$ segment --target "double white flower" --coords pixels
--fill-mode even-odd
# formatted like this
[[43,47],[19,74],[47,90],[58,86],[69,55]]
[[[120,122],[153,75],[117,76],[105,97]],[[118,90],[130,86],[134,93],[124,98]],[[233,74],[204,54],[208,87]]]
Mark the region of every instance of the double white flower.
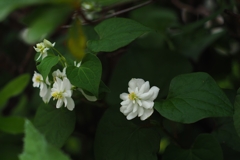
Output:
[[38,56],[37,60],[40,59],[41,56],[43,60],[47,55],[47,51],[50,50],[48,49],[54,47],[55,43],[51,43],[51,42],[45,39],[44,38],[43,42],[36,44],[36,47],[34,47],[35,51],[40,53],[39,58]]
[[128,120],[130,120],[136,117],[136,116],[140,117],[141,120],[144,120],[150,117],[154,111],[153,106],[154,106],[154,102],[153,102],[156,98],[160,89],[158,87],[154,86],[150,88],[150,85],[148,81],[146,82],[142,79],[135,79],[135,78],[130,80],[128,86],[129,84],[128,92],[130,93],[122,93],[120,96],[120,97],[123,101],[121,103],[120,111],[125,115]]

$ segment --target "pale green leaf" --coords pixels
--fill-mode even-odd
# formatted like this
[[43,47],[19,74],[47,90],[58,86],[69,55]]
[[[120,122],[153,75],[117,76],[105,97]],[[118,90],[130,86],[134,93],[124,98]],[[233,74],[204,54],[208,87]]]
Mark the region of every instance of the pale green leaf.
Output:
[[47,142],[44,136],[40,133],[39,133],[37,129],[35,129],[31,122],[28,120],[26,120],[25,123],[25,130],[24,145],[24,149],[23,153],[19,156],[20,160],[56,160],[69,160],[71,159],[62,152],[56,148],[49,144]]

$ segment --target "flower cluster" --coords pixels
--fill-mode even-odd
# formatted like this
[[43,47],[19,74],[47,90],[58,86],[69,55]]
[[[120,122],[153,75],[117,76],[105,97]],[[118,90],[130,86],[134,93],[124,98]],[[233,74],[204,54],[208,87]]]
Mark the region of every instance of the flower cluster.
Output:
[[43,42],[36,44],[36,47],[34,47],[35,51],[39,53],[40,53],[38,58],[36,59],[38,60],[42,57],[43,60],[47,55],[47,51],[51,48],[54,47],[55,43],[51,43],[51,42],[45,39],[44,38]]
[[127,93],[122,93],[120,96],[120,97],[123,101],[121,103],[120,111],[125,115],[128,120],[130,120],[136,117],[136,116],[140,117],[141,120],[144,120],[150,117],[154,111],[153,106],[154,106],[154,102],[153,102],[156,98],[160,89],[158,87],[154,86],[150,88],[150,85],[148,81],[145,82],[143,79],[136,79],[134,78],[130,80],[128,86],[129,84],[128,90],[129,94]]
[[[69,110],[73,110],[75,106],[75,104],[72,98],[73,90],[78,90],[90,101],[95,101],[98,99],[94,96],[92,96],[85,94],[83,90],[72,85],[66,74],[66,65],[61,72],[59,69],[58,69],[52,72],[52,76],[47,76],[45,80],[42,75],[39,73],[35,71],[35,72],[32,79],[33,83],[33,87],[35,87],[40,88],[40,92],[39,94],[45,103],[49,102],[52,97],[54,99],[52,100],[57,100],[56,107],[57,108],[59,108],[64,105]],[[35,50],[41,54],[38,58],[42,57],[42,61],[48,55],[47,50],[48,52],[49,48],[54,47],[55,42],[53,44],[49,41],[48,40],[44,40],[43,42],[36,44],[37,48],[34,47]],[[75,67],[79,67],[81,66],[81,62],[77,63],[78,62],[74,62]],[[52,77],[52,80],[49,80],[49,77]]]

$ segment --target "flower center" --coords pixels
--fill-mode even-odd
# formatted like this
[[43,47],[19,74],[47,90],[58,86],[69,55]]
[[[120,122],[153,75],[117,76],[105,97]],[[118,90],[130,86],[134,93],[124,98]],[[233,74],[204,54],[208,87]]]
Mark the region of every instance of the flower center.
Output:
[[134,101],[139,98],[137,96],[134,92],[133,92],[128,95],[128,96],[130,100]]
[[36,76],[35,81],[40,83],[41,81],[42,83],[41,76],[37,75],[39,76]]
[[53,98],[56,99],[62,99],[63,97],[62,92],[53,92],[52,95]]

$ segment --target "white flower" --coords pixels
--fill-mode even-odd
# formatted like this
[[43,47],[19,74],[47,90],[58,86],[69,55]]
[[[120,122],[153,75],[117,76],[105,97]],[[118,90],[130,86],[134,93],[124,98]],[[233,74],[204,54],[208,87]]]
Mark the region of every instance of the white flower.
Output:
[[154,110],[153,108],[154,104],[154,102],[153,102],[156,98],[160,89],[158,87],[154,86],[150,88],[149,82],[148,81],[146,82],[142,79],[136,79],[134,78],[129,81],[129,86],[128,90],[129,94],[125,93],[121,93],[120,97],[123,101],[122,100],[120,110],[126,117],[127,115],[127,119],[130,120],[136,117],[136,116],[140,117],[141,120],[144,120],[151,116]]
[[51,42],[45,39],[44,40],[44,41],[40,43],[36,44],[36,47],[34,47],[35,51],[40,53],[39,58],[38,56],[37,60],[40,59],[41,56],[43,60],[47,55],[47,50],[48,52],[49,48],[51,48],[56,44],[54,43],[52,44]]
[[65,67],[62,72],[58,69],[59,70],[54,71],[52,74],[54,80],[56,80],[56,76],[57,77],[62,79],[67,77],[66,72],[66,67]]
[[74,66],[79,67],[81,66],[81,60],[78,64],[75,60],[74,62]]
[[72,86],[70,82],[67,78],[63,78],[63,80],[59,79],[61,78],[56,77],[56,81],[54,82],[53,87],[51,90],[51,94],[54,100],[58,100],[56,106],[56,108],[60,108],[63,104],[64,103],[66,108],[67,107],[69,110],[73,110],[75,106],[73,99],[71,98],[72,94],[71,86],[72,88]]
[[48,89],[47,84],[50,85],[50,83],[47,76],[46,80],[46,84],[44,81],[42,75],[38,73],[35,71],[34,75],[32,79],[33,83],[33,87],[37,87],[40,88],[40,97],[42,97],[42,98],[45,103],[49,102],[49,101],[51,97],[50,92],[51,94],[49,87]]
[[56,42],[52,43],[49,41],[45,39],[44,40],[43,42],[46,48],[50,48],[54,47],[55,43]]

